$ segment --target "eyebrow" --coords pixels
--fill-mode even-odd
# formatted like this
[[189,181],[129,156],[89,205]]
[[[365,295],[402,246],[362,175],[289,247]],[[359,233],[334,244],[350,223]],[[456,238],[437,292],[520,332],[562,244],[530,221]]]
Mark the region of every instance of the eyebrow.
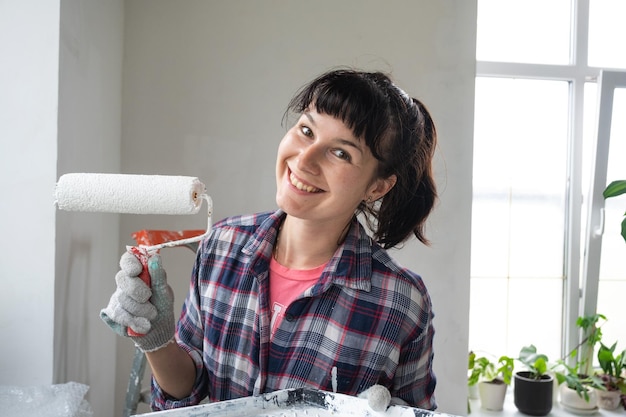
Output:
[[[360,142],[356,142],[346,139],[340,138],[335,139],[342,144],[346,146],[350,146],[358,151],[362,154],[364,153]],[[303,114],[308,118],[310,122],[313,126],[317,126],[316,122],[315,121],[309,112],[304,112]]]

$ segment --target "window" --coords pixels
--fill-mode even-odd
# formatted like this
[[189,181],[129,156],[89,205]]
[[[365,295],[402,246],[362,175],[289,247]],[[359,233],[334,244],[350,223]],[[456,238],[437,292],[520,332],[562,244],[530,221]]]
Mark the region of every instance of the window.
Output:
[[[626,254],[626,242],[621,238],[619,225],[626,209],[626,196],[597,202],[597,193],[613,180],[626,178],[626,85],[613,84],[610,115],[623,115],[612,118],[610,138],[596,150],[598,95],[598,81],[607,69],[626,71],[626,53],[621,44],[626,35],[626,30],[617,17],[626,15],[626,2],[621,0],[478,0],[477,61],[474,150],[470,322],[470,350],[516,357],[523,345],[534,344],[553,361],[563,356],[578,344],[577,316],[592,312],[603,313],[610,320],[603,326],[604,340],[608,345],[618,340],[618,347],[626,348],[626,318],[620,310],[620,300],[626,293],[626,273],[622,260]],[[604,235],[594,235],[598,222],[588,227],[588,220],[601,212],[604,206]],[[588,192],[596,179],[602,183],[595,188],[596,206]],[[607,160],[601,161],[602,147],[609,149]]]
[[582,310],[588,314],[598,311],[606,315],[611,321],[611,325],[603,329],[603,339],[609,346],[617,340],[621,349],[625,343],[626,321],[622,318],[624,309],[619,306],[626,291],[626,272],[622,266],[625,252],[624,240],[619,232],[626,205],[626,198],[610,199],[604,202],[601,194],[607,184],[616,179],[626,179],[626,167],[623,159],[626,154],[626,124],[623,117],[626,112],[626,71],[620,72],[604,71],[601,76],[598,87],[602,90],[598,92],[598,123],[594,123],[595,130],[592,137],[597,138],[597,142],[592,144],[593,155],[592,166],[589,170],[592,181],[588,201],[590,215],[586,235],[583,270],[583,301]]

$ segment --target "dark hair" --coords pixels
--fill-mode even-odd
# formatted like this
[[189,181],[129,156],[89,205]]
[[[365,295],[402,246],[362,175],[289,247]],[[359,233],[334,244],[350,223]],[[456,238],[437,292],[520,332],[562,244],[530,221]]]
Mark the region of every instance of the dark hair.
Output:
[[437,193],[432,171],[432,161],[436,143],[436,130],[429,112],[419,100],[410,97],[393,83],[388,75],[381,72],[366,72],[349,69],[336,69],[323,74],[301,89],[289,103],[285,117],[291,112],[301,114],[313,106],[317,112],[327,114],[343,121],[352,131],[356,137],[364,140],[375,158],[379,161],[378,178],[386,178],[396,174],[397,180],[395,186],[379,201],[372,204],[361,203],[359,210],[363,212],[376,241],[385,248],[394,247],[408,239],[412,232],[423,244],[429,244],[424,233],[424,224],[434,205]]

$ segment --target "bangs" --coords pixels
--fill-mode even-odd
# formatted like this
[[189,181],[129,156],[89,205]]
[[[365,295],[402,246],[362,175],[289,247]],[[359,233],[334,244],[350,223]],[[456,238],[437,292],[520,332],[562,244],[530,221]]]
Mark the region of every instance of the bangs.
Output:
[[382,89],[378,86],[375,78],[366,78],[361,74],[344,71],[325,75],[315,80],[298,93],[289,104],[288,110],[297,114],[301,114],[314,107],[317,112],[329,115],[340,120],[353,132],[354,136],[364,141],[377,159],[381,160],[380,144],[383,133],[389,130],[390,111],[387,98],[381,93]]

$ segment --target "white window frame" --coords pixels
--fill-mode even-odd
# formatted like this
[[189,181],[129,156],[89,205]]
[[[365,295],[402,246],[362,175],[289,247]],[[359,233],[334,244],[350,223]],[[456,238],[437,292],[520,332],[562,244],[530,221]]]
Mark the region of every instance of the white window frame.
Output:
[[604,214],[605,200],[602,193],[607,183],[607,171],[613,111],[614,92],[616,88],[626,88],[626,71],[601,71],[598,81],[597,111],[595,129],[596,127],[596,142],[593,171],[593,179],[590,186],[589,199],[589,211],[587,223],[587,231],[585,243],[585,253],[583,269],[582,297],[583,303],[582,310],[585,315],[596,314],[597,304],[602,243],[602,236],[604,232]]

